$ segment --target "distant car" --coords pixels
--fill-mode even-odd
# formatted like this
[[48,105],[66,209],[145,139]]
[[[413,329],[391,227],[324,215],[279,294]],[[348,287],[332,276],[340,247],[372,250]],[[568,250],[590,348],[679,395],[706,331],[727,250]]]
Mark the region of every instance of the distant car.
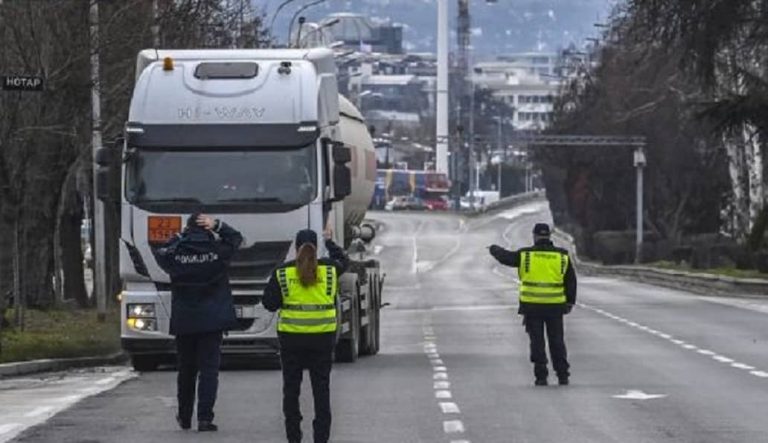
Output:
[[408,209],[408,197],[403,196],[395,197],[388,202],[387,202],[385,206],[385,210],[389,211],[402,210]]
[[427,209],[427,206],[422,199],[416,197],[408,196],[398,196],[389,201],[385,206],[385,210],[391,211],[402,210],[422,210]]
[[424,199],[424,203],[427,209],[431,211],[444,211],[449,209],[449,203],[446,198],[439,197],[441,198]]

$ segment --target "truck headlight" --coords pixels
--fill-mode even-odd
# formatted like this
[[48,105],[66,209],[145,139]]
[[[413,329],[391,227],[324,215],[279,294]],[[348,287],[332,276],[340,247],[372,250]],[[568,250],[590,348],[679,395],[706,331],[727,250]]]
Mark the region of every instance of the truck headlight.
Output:
[[139,318],[131,318],[127,320],[128,326],[132,329],[142,331],[157,331],[157,324],[155,319]]
[[150,303],[146,304],[127,304],[127,318],[132,319],[144,318],[148,318],[152,319],[156,318],[156,313],[155,304]]

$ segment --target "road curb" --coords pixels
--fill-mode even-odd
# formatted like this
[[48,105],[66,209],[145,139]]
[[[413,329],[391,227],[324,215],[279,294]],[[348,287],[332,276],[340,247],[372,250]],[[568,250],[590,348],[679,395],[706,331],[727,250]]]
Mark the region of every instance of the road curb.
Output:
[[603,265],[582,260],[578,256],[573,237],[567,233],[555,228],[555,236],[568,245],[569,252],[578,270],[586,275],[619,277],[643,283],[674,289],[683,290],[703,295],[740,296],[756,297],[768,297],[768,281],[748,278],[739,278],[702,273],[694,273],[682,271],[662,269],[644,266],[622,265]]
[[56,359],[46,359],[18,362],[0,364],[0,379],[5,378],[32,374],[44,372],[50,372],[61,371],[76,368],[110,365],[125,363],[129,357],[121,351],[113,354],[102,356],[76,358]]

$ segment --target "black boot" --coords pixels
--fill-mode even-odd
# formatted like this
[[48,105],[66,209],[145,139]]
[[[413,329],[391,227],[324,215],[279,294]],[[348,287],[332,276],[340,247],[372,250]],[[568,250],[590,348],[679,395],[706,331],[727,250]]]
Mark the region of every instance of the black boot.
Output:
[[218,427],[216,425],[209,421],[199,421],[198,424],[198,432],[213,432],[218,431]]
[[562,386],[569,385],[569,377],[567,376],[562,376],[564,377],[559,377],[558,380],[559,385],[564,385]]
[[183,419],[178,415],[177,414],[176,419],[176,420],[179,426],[182,430],[189,430],[191,427],[191,419]]
[[548,384],[548,382],[546,378],[536,378],[535,382],[535,386],[547,386]]

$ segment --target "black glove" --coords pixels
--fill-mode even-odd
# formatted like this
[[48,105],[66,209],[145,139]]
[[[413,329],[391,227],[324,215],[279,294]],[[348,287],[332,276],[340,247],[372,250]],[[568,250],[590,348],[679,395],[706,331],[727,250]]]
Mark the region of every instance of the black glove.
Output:
[[504,251],[504,248],[494,244],[489,247],[489,251],[491,255],[495,256]]
[[572,310],[573,308],[573,304],[567,304],[564,311],[565,314],[569,314]]

